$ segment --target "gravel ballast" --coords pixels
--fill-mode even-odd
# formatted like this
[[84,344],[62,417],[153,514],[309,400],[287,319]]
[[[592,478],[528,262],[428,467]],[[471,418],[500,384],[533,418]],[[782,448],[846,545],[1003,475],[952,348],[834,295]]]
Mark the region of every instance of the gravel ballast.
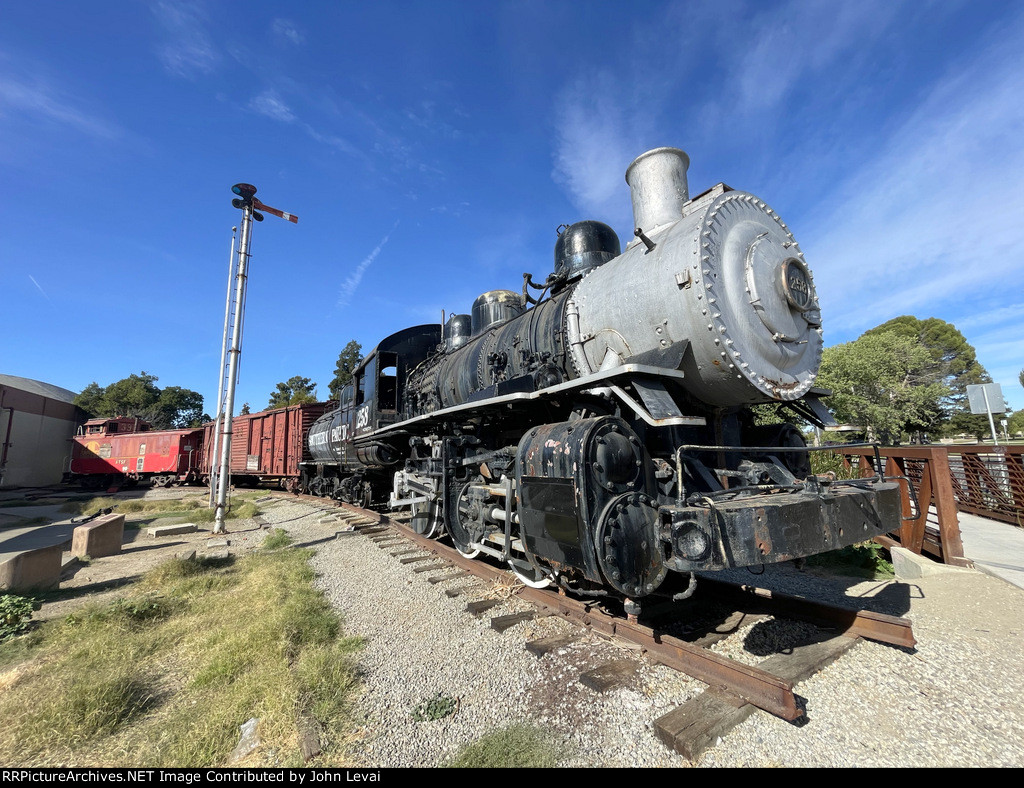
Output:
[[[491,617],[532,609],[503,587],[465,576],[436,584],[389,554],[409,547],[380,547],[364,535],[331,539],[338,525],[318,522],[323,513],[307,503],[285,499],[265,508],[264,522],[287,530],[295,543],[312,545],[319,586],[341,616],[345,633],[365,638],[360,658],[363,688],[359,701],[360,727],[348,750],[350,765],[361,767],[432,767],[445,765],[461,748],[496,730],[519,722],[543,728],[565,755],[559,764],[568,767],[843,767],[1024,766],[1024,667],[1022,663],[1024,591],[1001,580],[970,570],[943,573],[910,582],[860,580],[798,572],[789,565],[768,568],[761,576],[739,571],[727,579],[828,602],[842,602],[912,619],[918,644],[914,650],[863,641],[795,689],[807,706],[807,719],[795,725],[758,711],[692,762],[657,741],[652,721],[703,691],[706,685],[645,659],[641,654],[551,617],[523,622],[500,634],[490,627]],[[753,665],[798,640],[804,623],[771,620],[750,624],[713,647],[718,653]],[[624,657],[637,660],[641,667],[628,687],[599,694],[579,683],[580,672]],[[458,700],[455,713],[433,721],[415,721],[413,710],[438,695]],[[579,634],[572,644],[539,659],[525,649],[525,642],[542,636]],[[478,618],[465,611],[467,602],[494,597],[503,600]],[[449,598],[444,589],[468,587],[459,597]]]

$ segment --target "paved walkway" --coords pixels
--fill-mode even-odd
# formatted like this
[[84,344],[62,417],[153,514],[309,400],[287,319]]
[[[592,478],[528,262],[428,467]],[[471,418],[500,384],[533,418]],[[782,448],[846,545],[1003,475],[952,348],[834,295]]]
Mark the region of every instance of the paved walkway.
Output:
[[1024,589],[1024,529],[1006,523],[961,512],[958,516],[965,557],[971,560],[977,569],[1005,580]]

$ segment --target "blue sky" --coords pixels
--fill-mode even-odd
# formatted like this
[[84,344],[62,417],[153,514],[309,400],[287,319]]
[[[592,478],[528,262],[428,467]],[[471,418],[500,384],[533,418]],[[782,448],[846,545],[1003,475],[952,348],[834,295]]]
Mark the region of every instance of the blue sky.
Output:
[[0,370],[79,391],[94,380],[103,386],[140,370],[205,395],[208,413],[214,411],[231,229],[241,217],[230,205],[232,183],[251,182],[265,203],[300,216],[298,226],[270,217],[255,228],[237,403],[263,409],[276,383],[297,375],[313,378],[325,398],[339,350],[352,338],[369,351],[383,335],[468,308],[484,290],[520,288],[524,271],[542,279],[551,269],[556,226],[586,218],[608,222],[627,241],[632,229],[625,166],[646,149],[669,144],[689,152],[691,195],[722,181],[766,199],[791,227],[812,269],[822,304],[826,345],[842,343],[899,314],[947,319],[964,333],[1014,409],[1024,407],[1017,374],[1024,365],[1024,5],[1013,2],[599,2],[211,2],[115,0],[100,3],[40,1],[0,6],[0,301],[4,316]]

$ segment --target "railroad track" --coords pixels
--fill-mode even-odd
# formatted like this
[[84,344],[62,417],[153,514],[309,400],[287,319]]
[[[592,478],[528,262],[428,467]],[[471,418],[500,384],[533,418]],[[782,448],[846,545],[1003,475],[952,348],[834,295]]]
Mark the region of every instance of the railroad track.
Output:
[[[647,654],[650,659],[680,671],[708,685],[707,691],[654,721],[654,730],[664,744],[691,759],[758,708],[794,723],[804,716],[803,704],[793,688],[835,660],[863,638],[908,649],[916,644],[909,620],[872,612],[852,610],[773,593],[767,590],[700,577],[695,595],[682,602],[650,606],[640,621],[606,610],[598,600],[574,598],[557,589],[537,589],[517,584],[515,595],[533,605],[534,611],[493,617],[490,625],[500,633],[526,619],[553,615]],[[513,573],[478,559],[467,559],[449,545],[421,536],[406,525],[403,518],[303,494],[297,497],[343,515],[346,523],[343,534],[371,539],[415,573],[435,573],[427,580],[438,583],[469,576],[509,585]],[[815,625],[816,635],[782,653],[773,654],[754,667],[721,656],[708,647],[748,624],[768,617],[798,619]],[[580,681],[598,692],[607,691],[627,681],[636,668],[635,658],[614,661],[580,676]],[[539,657],[566,644],[573,638],[557,637],[526,642],[526,648]],[[501,600],[487,599],[467,604],[467,612],[480,616]],[[459,596],[460,589],[449,589],[448,596]],[[294,495],[274,494],[294,500]]]

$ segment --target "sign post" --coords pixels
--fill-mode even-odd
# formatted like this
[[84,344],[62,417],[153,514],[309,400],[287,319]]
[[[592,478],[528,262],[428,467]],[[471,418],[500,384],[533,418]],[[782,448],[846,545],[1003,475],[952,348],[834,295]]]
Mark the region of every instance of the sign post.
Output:
[[987,414],[989,421],[994,445],[999,445],[993,417],[993,413],[1005,413],[1005,407],[1000,384],[996,383],[968,385],[967,390],[971,414]]

